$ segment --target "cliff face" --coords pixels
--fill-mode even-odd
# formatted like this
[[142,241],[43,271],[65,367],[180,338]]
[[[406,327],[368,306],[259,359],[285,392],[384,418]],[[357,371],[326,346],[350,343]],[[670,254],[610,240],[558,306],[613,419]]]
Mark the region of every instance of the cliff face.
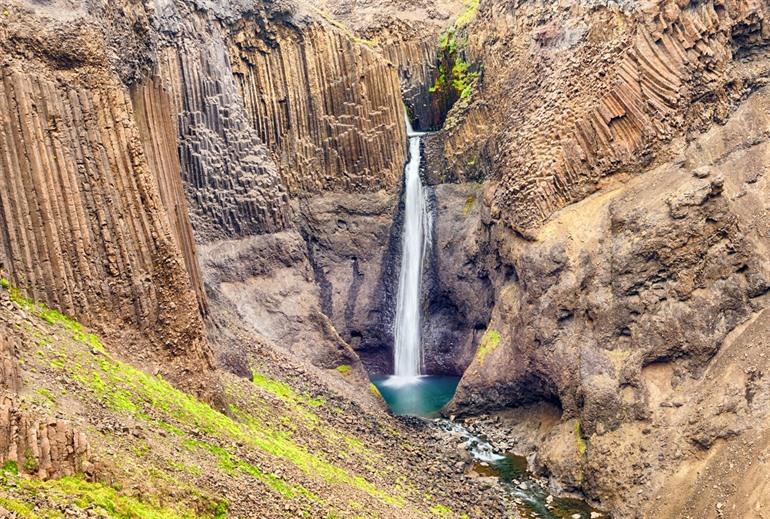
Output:
[[473,1],[453,0],[422,2],[411,2],[399,0],[374,1],[322,0],[320,6],[326,17],[338,20],[392,64],[397,69],[401,87],[401,94],[415,129],[423,131],[439,129],[445,115],[435,101],[435,97],[431,91],[439,75],[436,64],[441,36],[474,2]]
[[[157,178],[145,151],[127,90],[111,69],[97,29],[84,23],[68,24],[51,20],[42,21],[20,8],[10,8],[4,22],[4,62],[0,102],[3,106],[0,211],[3,225],[0,235],[0,260],[15,285],[21,286],[26,294],[107,330],[119,324],[143,331],[153,344],[173,355],[183,353],[199,361],[204,353],[201,320],[184,264],[176,244],[190,238],[185,216],[164,205]],[[180,179],[169,179],[172,191],[180,187]],[[170,227],[169,216],[179,224]]]
[[173,11],[164,12],[161,21],[169,33],[162,41],[157,57],[157,73],[171,100],[173,117],[176,121],[182,175],[192,210],[192,222],[200,242],[283,230],[290,224],[291,214],[285,186],[268,150],[247,118],[243,100],[238,90],[229,59],[225,28],[218,21],[190,11],[187,5],[178,3]]
[[405,126],[398,81],[394,68],[369,48],[316,22],[297,27],[275,25],[266,36],[255,23],[244,20],[232,29],[232,59],[249,118],[260,138],[276,155],[285,184],[292,193],[327,191],[365,192],[394,187],[399,180],[404,160]]
[[[767,157],[767,5],[748,2],[653,3],[642,7],[634,3],[481,3],[477,19],[468,27],[465,58],[483,64],[483,75],[471,97],[450,112],[446,128],[425,145],[440,166],[428,172],[433,182],[487,178],[475,191],[481,203],[478,223],[457,217],[464,209],[462,196],[448,197],[448,186],[435,187],[445,195],[437,217],[449,226],[444,249],[454,267],[436,278],[448,307],[461,308],[469,284],[481,295],[485,284],[492,286],[492,311],[483,334],[469,320],[456,337],[473,337],[475,352],[448,412],[477,413],[495,409],[515,409],[503,426],[517,431],[510,438],[564,489],[582,492],[622,517],[713,516],[718,500],[740,518],[769,504],[757,495],[746,502],[733,489],[745,484],[738,475],[719,471],[717,464],[740,464],[750,453],[739,448],[749,429],[767,427],[767,392],[757,387],[753,370],[767,370],[767,360],[755,350],[770,288],[767,189],[763,164]],[[694,497],[705,483],[700,470],[726,478],[704,504]],[[545,429],[537,425],[542,407],[549,405],[560,418]],[[454,349],[458,364],[469,355],[467,347]],[[767,478],[755,472],[753,484],[762,486]],[[473,220],[473,200],[469,195],[467,215]]]
[[559,5],[548,2],[486,2],[481,5],[475,22],[469,27],[464,51],[470,61],[484,63],[483,79],[477,91],[452,115],[440,147],[447,162],[443,177],[470,178],[478,168],[497,183],[490,199],[494,215],[524,235],[534,230],[553,212],[596,191],[606,175],[639,172],[666,151],[662,147],[678,135],[708,127],[713,122],[722,120],[755,79],[763,74],[765,65],[751,58],[766,42],[766,6],[761,2],[706,2],[693,4],[670,1],[640,6],[634,3],[581,2]]

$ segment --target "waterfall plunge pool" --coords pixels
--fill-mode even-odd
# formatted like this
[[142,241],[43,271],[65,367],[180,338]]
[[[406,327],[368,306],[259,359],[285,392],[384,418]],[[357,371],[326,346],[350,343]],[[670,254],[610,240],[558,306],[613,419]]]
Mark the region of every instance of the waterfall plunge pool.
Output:
[[392,376],[384,376],[382,377],[373,377],[372,381],[394,414],[432,418],[438,417],[440,409],[451,399],[461,378],[449,376],[418,376],[414,377]]

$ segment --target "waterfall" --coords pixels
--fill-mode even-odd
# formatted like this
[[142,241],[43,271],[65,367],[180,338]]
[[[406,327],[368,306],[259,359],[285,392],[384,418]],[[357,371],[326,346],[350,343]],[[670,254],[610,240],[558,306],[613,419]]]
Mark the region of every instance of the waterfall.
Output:
[[403,380],[413,379],[421,375],[422,359],[421,330],[421,294],[423,262],[431,242],[431,218],[427,208],[426,199],[419,172],[421,157],[420,143],[422,134],[414,132],[408,118],[406,122],[409,139],[409,159],[405,169],[405,183],[402,240],[402,256],[399,276],[395,328],[395,376]]

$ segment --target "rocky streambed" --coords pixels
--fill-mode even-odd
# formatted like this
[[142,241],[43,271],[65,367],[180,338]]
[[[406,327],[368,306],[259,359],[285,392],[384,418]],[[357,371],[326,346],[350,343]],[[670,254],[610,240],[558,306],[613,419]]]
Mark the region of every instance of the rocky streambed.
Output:
[[497,419],[485,416],[465,422],[437,418],[432,421],[436,429],[433,436],[437,441],[454,445],[459,460],[455,464],[455,468],[462,471],[462,477],[480,482],[486,486],[498,488],[504,497],[504,502],[511,506],[516,516],[529,519],[597,519],[608,516],[577,497],[553,495],[558,491],[547,480],[531,472],[526,457],[511,452],[508,438]]

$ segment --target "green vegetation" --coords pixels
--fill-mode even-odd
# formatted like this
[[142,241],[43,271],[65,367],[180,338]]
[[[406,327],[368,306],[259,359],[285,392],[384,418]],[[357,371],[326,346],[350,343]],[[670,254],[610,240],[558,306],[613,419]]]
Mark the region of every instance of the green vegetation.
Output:
[[291,498],[301,494],[314,500],[319,500],[312,493],[299,485],[290,485],[279,478],[271,474],[266,474],[256,466],[245,461],[236,458],[223,448],[189,438],[185,443],[188,448],[193,447],[199,448],[207,451],[215,455],[219,462],[220,466],[225,472],[231,473],[238,471],[251,476],[261,481],[284,497]]
[[[251,382],[241,381],[227,385],[228,405],[221,411],[174,387],[160,376],[153,376],[111,356],[96,335],[87,332],[82,325],[63,314],[23,297],[18,289],[10,288],[14,302],[38,318],[25,320],[21,328],[35,338],[38,349],[30,357],[50,380],[66,379],[74,384],[67,390],[92,405],[96,402],[112,412],[146,424],[143,437],[122,436],[115,439],[120,442],[118,466],[125,467],[129,482],[146,476],[158,493],[132,497],[117,488],[87,482],[81,478],[71,478],[45,483],[17,475],[20,468],[25,472],[36,472],[37,464],[30,452],[20,460],[20,465],[6,463],[0,476],[0,506],[9,503],[44,502],[36,508],[16,512],[21,517],[60,517],[46,514],[44,506],[75,506],[104,511],[107,517],[156,519],[197,517],[214,518],[227,517],[228,502],[204,494],[188,481],[189,475],[200,476],[206,466],[245,478],[252,478],[285,499],[299,499],[301,508],[323,506],[333,511],[339,506],[343,512],[348,503],[329,503],[300,484],[293,482],[290,474],[306,474],[302,481],[318,482],[322,488],[339,485],[365,493],[390,506],[403,507],[414,489],[398,484],[383,487],[359,475],[371,473],[375,481],[381,481],[382,455],[367,448],[359,438],[348,436],[325,423],[321,413],[333,412],[334,402],[327,405],[324,399],[298,390],[284,382],[254,370]],[[195,513],[156,500],[172,488],[181,491],[178,501],[203,512]],[[167,459],[171,453],[154,450],[153,438],[160,438],[188,457]],[[337,459],[361,461],[369,472],[353,472],[339,465]],[[49,387],[36,387],[35,394],[56,406],[56,397]],[[7,492],[3,490],[2,477],[18,477],[21,482]],[[352,365],[343,365],[335,368],[342,376],[352,372]],[[307,443],[299,444],[292,438],[296,431],[302,431]],[[449,509],[437,504],[430,511],[439,516]],[[113,439],[110,432],[95,432],[107,440]],[[382,398],[375,385],[369,384],[370,392]],[[318,441],[333,448],[316,449]],[[33,499],[24,492],[38,494],[42,499]],[[276,465],[289,470],[271,472]]]
[[450,517],[453,515],[452,511],[448,507],[441,505],[435,505],[430,508],[430,512],[434,515],[441,517]]
[[36,519],[40,516],[33,512],[33,508],[27,504],[15,499],[0,497],[0,506],[24,519]]
[[38,468],[38,463],[34,455],[31,450],[27,450],[24,454],[24,464],[23,466],[25,471],[29,473],[33,473],[37,472]]
[[480,0],[466,0],[465,3],[466,8],[458,17],[453,24],[457,28],[461,28],[467,26],[475,17],[479,6]]
[[476,196],[475,195],[472,195],[468,196],[464,204],[463,210],[463,214],[466,218],[470,213],[476,200]]
[[268,377],[262,374],[256,372],[252,372],[252,382],[259,387],[272,394],[282,400],[292,403],[298,403],[307,405],[311,407],[321,407],[324,403],[324,398],[313,398],[306,396],[297,394],[291,387],[284,383]]
[[377,398],[383,399],[381,398],[383,398],[379,390],[374,383],[369,383],[368,387],[371,394]]
[[458,36],[458,31],[468,25],[475,16],[478,9],[479,0],[466,0],[466,9],[456,20],[454,24],[441,35],[439,42],[439,54],[437,66],[438,74],[434,83],[429,89],[431,93],[441,95],[450,105],[457,99],[463,100],[467,99],[472,95],[473,89],[480,75],[478,71],[471,70],[471,66],[462,57],[465,40]]
[[11,460],[7,460],[3,465],[2,468],[2,472],[7,472],[13,474],[17,474],[19,473],[18,468],[16,461]]
[[[266,425],[250,414],[231,405],[229,409],[234,418],[217,411],[194,397],[175,388],[161,377],[150,375],[128,364],[111,358],[106,352],[96,336],[84,332],[82,325],[53,310],[22,298],[17,294],[14,299],[20,305],[52,325],[63,327],[77,342],[91,347],[65,353],[49,350],[40,350],[53,358],[49,363],[52,369],[64,371],[70,378],[112,410],[129,414],[138,419],[160,426],[185,440],[191,440],[185,430],[195,430],[197,438],[204,434],[224,444],[238,444],[249,445],[270,456],[287,461],[310,476],[320,478],[328,483],[351,486],[394,506],[403,506],[404,499],[381,490],[362,477],[350,473],[292,441],[289,436]],[[196,444],[215,456],[223,467],[251,475],[286,497],[301,495],[312,499],[312,494],[304,488],[287,484],[275,476],[267,476],[255,465],[239,459],[220,446],[209,441]],[[317,408],[325,404],[323,399],[299,394],[286,384],[255,372],[252,383],[295,408]],[[313,416],[308,411],[302,416]]]
[[8,290],[10,287],[11,286],[9,280],[6,278],[0,278],[0,288],[5,289],[3,290]]
[[44,518],[62,518],[66,516],[55,509],[39,511],[23,502],[31,501],[34,496],[44,493],[51,504],[63,504],[74,505],[79,508],[103,512],[107,517],[117,519],[190,519],[198,517],[218,517],[213,514],[201,515],[190,511],[173,509],[143,502],[135,498],[120,494],[116,489],[99,483],[88,482],[81,477],[71,476],[55,480],[44,481],[18,476],[2,476],[0,480],[0,488],[5,489],[12,487],[14,491],[26,497],[22,500],[8,497],[0,497],[0,505],[15,512],[22,517],[31,519]]
[[483,336],[477,351],[476,356],[477,360],[482,363],[488,354],[496,349],[499,344],[501,337],[499,332],[491,328],[486,330],[485,334]]
[[587,447],[586,442],[582,434],[581,423],[579,419],[575,420],[574,430],[577,447],[578,456],[581,457],[585,454]]
[[344,364],[346,365],[341,365],[336,367],[335,370],[339,373],[343,375],[347,375],[351,372],[352,368],[350,365]]
[[74,339],[80,342],[84,342],[96,350],[104,352],[104,348],[99,338],[94,334],[85,332],[82,324],[72,319],[58,311],[24,297],[21,293],[20,289],[16,287],[9,287],[11,300],[23,308],[33,313],[51,325],[60,325],[72,333]]

